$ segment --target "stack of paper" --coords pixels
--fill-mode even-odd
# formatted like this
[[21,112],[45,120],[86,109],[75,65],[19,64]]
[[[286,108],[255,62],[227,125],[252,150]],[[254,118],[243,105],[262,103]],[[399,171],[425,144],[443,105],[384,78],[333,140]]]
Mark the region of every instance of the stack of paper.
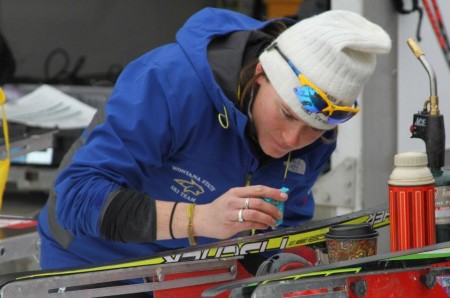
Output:
[[29,126],[47,128],[69,129],[84,128],[88,126],[96,111],[96,109],[62,92],[55,88],[48,85],[43,85],[32,92],[16,100],[8,101],[5,105],[6,111],[6,115],[8,122],[12,122],[21,123]]

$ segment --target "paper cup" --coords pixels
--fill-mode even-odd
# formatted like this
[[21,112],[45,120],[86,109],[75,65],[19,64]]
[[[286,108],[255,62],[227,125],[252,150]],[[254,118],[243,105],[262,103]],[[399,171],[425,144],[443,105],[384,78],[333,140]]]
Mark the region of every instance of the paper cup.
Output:
[[332,226],[327,234],[325,235],[328,254],[328,259],[330,263],[375,255],[377,250],[377,238],[379,234],[370,224],[345,224],[341,225]]

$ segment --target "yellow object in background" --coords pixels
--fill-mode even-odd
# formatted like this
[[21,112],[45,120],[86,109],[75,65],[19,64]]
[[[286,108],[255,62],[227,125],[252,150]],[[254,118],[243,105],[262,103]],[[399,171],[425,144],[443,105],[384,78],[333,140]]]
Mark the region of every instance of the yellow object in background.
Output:
[[5,142],[6,158],[5,160],[0,160],[0,208],[1,210],[3,200],[3,196],[8,176],[10,165],[10,156],[9,139],[8,128],[7,124],[5,107],[4,106],[6,99],[5,94],[0,86],[0,103],[2,111],[2,119],[3,133]]
[[283,17],[287,17],[296,15],[303,0],[265,0],[264,3],[266,4],[267,10],[267,16],[269,19],[274,18]]

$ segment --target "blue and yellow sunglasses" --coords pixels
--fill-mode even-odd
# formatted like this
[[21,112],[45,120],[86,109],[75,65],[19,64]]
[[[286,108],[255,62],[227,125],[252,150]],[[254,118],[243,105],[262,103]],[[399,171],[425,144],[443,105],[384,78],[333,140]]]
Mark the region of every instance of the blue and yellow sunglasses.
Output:
[[352,107],[335,105],[323,91],[322,91],[306,78],[278,47],[276,43],[274,43],[266,50],[275,49],[288,64],[297,76],[300,82],[300,86],[293,89],[296,96],[302,105],[308,112],[315,113],[321,113],[328,117],[328,122],[331,124],[339,124],[348,120],[358,113],[360,109],[357,102]]

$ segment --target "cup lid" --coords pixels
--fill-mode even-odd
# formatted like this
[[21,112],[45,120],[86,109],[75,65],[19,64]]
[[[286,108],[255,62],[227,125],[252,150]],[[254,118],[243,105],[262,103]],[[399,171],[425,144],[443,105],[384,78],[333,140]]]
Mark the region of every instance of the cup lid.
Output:
[[326,238],[331,239],[360,239],[377,237],[379,233],[373,229],[372,225],[365,223],[360,224],[345,224],[337,225],[330,227],[329,232],[325,236]]

